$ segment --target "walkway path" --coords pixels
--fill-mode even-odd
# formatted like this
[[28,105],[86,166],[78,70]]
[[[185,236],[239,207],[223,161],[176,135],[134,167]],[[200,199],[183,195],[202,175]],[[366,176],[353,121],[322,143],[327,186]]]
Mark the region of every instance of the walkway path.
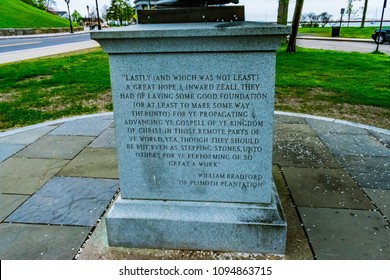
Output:
[[61,120],[0,133],[0,259],[115,259],[120,258],[137,259],[219,259],[228,258],[345,259],[390,259],[390,131],[340,121],[293,114],[276,113],[275,120],[274,151],[273,155],[274,175],[288,223],[288,235],[286,256],[269,256],[249,254],[155,250],[132,250],[108,247],[105,235],[104,214],[119,191],[116,155],[116,144],[112,113],[104,114]]
[[[371,53],[375,51],[377,46],[373,40],[369,39],[359,39],[337,38],[324,37],[302,36],[297,37],[297,46],[305,48],[328,50],[348,52]],[[390,56],[390,43],[386,43],[379,45],[379,51],[380,51]]]

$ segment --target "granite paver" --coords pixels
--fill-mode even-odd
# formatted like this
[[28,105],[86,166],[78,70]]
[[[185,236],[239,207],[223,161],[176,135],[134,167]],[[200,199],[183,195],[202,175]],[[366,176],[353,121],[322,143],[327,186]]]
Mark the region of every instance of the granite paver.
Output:
[[63,177],[54,177],[49,181],[33,195],[20,207],[7,218],[5,222],[16,223],[65,225],[88,226],[94,226],[114,196],[118,189],[118,180]]
[[117,143],[116,142],[115,130],[114,127],[110,127],[107,129],[89,145],[89,147],[98,148],[116,148]]
[[79,154],[65,167],[60,171],[58,175],[63,176],[77,176],[82,177],[105,178],[109,178],[118,179],[118,166],[116,153],[116,149],[108,148],[86,148]]
[[378,211],[371,211],[328,208],[308,208],[300,207],[299,211],[317,259],[353,260],[358,259],[374,260],[383,259],[390,260],[390,231],[389,224]]
[[386,219],[390,221],[390,190],[376,189],[372,189],[364,188],[363,190],[365,191],[368,196],[375,204]]
[[49,180],[61,169],[68,163],[68,160],[56,159],[21,158],[10,158],[0,164],[0,176],[1,180],[0,185],[0,192],[3,194],[25,194],[30,195],[34,193],[44,184]]
[[365,130],[358,127],[340,123],[331,122],[327,122],[317,119],[315,119],[307,118],[306,121],[316,132],[318,135],[331,134],[368,134],[368,131]]
[[18,144],[0,144],[0,163],[13,155],[25,147],[24,145]]
[[385,189],[390,190],[390,157],[354,156],[337,156],[338,160],[352,177],[362,187],[377,189]]
[[38,128],[32,129],[25,131],[14,133],[7,136],[1,137],[0,138],[0,143],[13,144],[22,144],[26,145],[30,144],[34,142],[51,131],[56,128],[56,126],[48,125],[47,126],[43,126]]
[[320,167],[331,167],[336,168],[340,167],[334,156],[321,141],[308,124],[296,124],[276,123],[274,130],[273,157],[273,162],[282,166]]
[[110,115],[107,116],[106,115],[99,117],[75,120],[66,122],[54,130],[50,132],[50,135],[63,135],[84,136],[97,136],[101,134],[107,127],[111,125],[113,121],[113,117]]
[[48,135],[41,138],[20,152],[15,156],[20,157],[35,158],[58,159],[72,159],[90,143],[95,139],[91,137],[79,136],[54,136]]
[[2,223],[0,226],[0,259],[5,260],[72,260],[84,242],[91,230],[91,227],[69,226],[37,225],[23,224],[16,224]]
[[373,131],[369,131],[370,133],[371,134],[378,139],[378,141],[384,145],[386,146],[384,147],[390,148],[390,135],[385,134],[380,132]]
[[1,222],[10,214],[21,205],[24,201],[28,199],[29,197],[28,195],[24,195],[4,194],[0,194],[0,222]]
[[346,156],[350,155],[365,156],[383,156],[390,157],[390,150],[377,140],[374,136],[367,134],[356,134],[352,136],[349,134],[319,134],[321,139],[328,147],[333,154]]
[[325,208],[368,209],[373,209],[373,205],[362,190],[343,169],[336,169],[318,168],[314,169],[300,168],[295,168],[283,167],[283,173],[295,203],[300,207],[313,207],[317,208],[321,207]]

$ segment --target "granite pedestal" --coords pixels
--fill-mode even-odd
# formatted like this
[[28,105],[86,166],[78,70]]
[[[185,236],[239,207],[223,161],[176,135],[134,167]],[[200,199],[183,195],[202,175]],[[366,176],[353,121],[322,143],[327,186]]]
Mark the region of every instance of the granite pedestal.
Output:
[[226,251],[285,253],[286,224],[272,177],[272,141],[275,68],[275,52],[281,40],[288,32],[288,27],[250,22],[232,22],[227,23],[155,24],[129,26],[122,29],[108,30],[91,33],[91,37],[99,42],[109,55],[118,157],[121,194],[106,218],[109,245],[116,246],[156,248],[196,249]]

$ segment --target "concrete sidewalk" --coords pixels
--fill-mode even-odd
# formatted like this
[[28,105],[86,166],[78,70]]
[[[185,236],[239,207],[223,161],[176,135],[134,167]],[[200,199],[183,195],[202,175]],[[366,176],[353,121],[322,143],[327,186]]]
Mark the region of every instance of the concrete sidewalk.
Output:
[[390,131],[331,119],[277,112],[275,116],[274,151],[273,155],[274,175],[288,224],[288,238],[285,256],[179,250],[128,249],[108,247],[103,216],[119,192],[113,117],[111,113],[65,119],[0,133],[0,259],[228,259],[390,259]]
[[44,57],[54,55],[75,51],[97,47],[101,46],[95,41],[91,40],[91,41],[82,42],[65,44],[60,45],[51,47],[47,47],[32,49],[29,51],[18,51],[3,53],[0,54],[0,64],[2,64],[21,61],[29,59]]

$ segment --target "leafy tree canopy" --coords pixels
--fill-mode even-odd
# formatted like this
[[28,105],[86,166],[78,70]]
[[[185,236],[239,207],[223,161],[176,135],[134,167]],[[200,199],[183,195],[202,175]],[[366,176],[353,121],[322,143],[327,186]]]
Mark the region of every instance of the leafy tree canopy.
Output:
[[131,5],[129,0],[111,0],[111,4],[109,8],[107,10],[107,19],[114,20],[118,20],[121,26],[122,24],[123,26],[124,21],[132,21],[134,18],[135,13],[134,9]]

